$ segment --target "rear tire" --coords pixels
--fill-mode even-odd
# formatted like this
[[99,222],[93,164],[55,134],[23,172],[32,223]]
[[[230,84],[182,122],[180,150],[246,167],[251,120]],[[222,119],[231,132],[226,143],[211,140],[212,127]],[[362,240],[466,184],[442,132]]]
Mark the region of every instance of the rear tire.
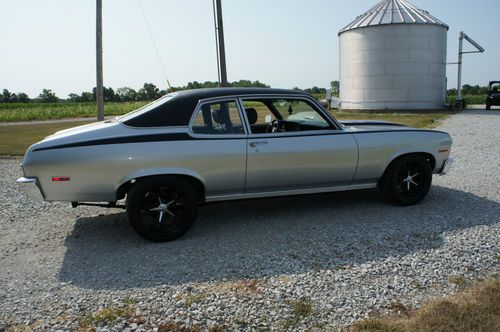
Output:
[[192,226],[196,219],[198,207],[196,194],[193,188],[188,184],[176,178],[167,176],[154,177],[139,181],[133,186],[127,195],[126,204],[126,210],[129,221],[136,232],[143,237],[151,241],[160,242],[170,241],[178,238],[187,232]]
[[383,194],[392,201],[399,205],[407,206],[416,204],[422,200],[427,194],[430,189],[432,182],[432,169],[430,163],[423,155],[413,154],[398,158],[390,164],[380,182],[379,187]]

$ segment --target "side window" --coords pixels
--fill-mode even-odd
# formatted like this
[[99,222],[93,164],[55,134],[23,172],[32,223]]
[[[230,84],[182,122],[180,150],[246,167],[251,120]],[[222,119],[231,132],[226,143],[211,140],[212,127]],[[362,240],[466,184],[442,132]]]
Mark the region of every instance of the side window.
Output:
[[282,98],[276,99],[270,98],[262,99],[248,99],[243,102],[252,133],[265,133],[288,132],[307,131],[314,130],[331,129],[330,125],[321,113],[306,100],[289,98]]
[[226,102],[218,102],[206,104],[203,104],[196,115],[192,124],[192,129],[194,133],[203,134],[212,134],[216,135],[225,134],[245,134],[236,102],[234,101],[228,101]]
[[264,100],[260,101],[256,100],[244,100],[243,103],[248,120],[250,125],[255,127],[256,126],[261,126],[266,125],[276,119],[276,117],[271,110],[267,105],[271,100]]

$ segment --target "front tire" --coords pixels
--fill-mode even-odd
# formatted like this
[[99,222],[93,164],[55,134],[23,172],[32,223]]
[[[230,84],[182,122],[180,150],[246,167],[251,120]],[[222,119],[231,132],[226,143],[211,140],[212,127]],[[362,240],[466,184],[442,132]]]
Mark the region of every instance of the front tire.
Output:
[[379,186],[384,195],[399,205],[407,206],[416,204],[422,200],[427,194],[430,189],[432,182],[432,169],[429,161],[424,156],[415,154],[404,156],[392,162],[386,171],[380,182]]
[[126,209],[128,218],[131,225],[138,234],[147,239],[156,242],[164,242],[173,240],[178,238],[187,232],[192,226],[196,219],[198,206],[196,193],[190,185],[176,178],[167,176],[154,177],[139,181],[132,187],[127,196],[126,203]]

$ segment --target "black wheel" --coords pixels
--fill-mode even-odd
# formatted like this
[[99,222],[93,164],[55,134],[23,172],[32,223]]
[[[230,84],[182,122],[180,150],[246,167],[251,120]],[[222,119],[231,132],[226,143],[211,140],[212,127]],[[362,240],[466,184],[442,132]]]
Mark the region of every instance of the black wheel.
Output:
[[486,110],[490,110],[491,109],[491,105],[488,101],[486,104]]
[[398,204],[406,206],[415,204],[421,201],[426,195],[430,189],[432,181],[432,169],[429,161],[424,156],[415,154],[402,157],[396,160],[389,166],[381,180],[379,187],[386,197]]
[[192,226],[196,218],[198,206],[196,193],[190,185],[178,179],[171,177],[165,176],[163,177],[154,177],[139,181],[134,185],[127,195],[126,204],[127,215],[130,222],[135,231],[146,239],[157,242],[163,242],[173,240],[185,234]]

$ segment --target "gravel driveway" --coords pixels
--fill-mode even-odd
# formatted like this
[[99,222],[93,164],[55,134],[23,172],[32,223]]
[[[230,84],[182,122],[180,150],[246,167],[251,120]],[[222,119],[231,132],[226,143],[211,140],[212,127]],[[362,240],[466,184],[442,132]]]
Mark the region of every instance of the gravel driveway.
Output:
[[60,203],[32,205],[15,186],[15,180],[20,174],[19,159],[0,159],[0,323],[64,330],[75,329],[103,307],[132,309],[134,318],[116,320],[107,327],[94,316],[93,320],[102,330],[151,329],[161,326],[224,327],[228,330],[267,330],[338,329],[371,314],[386,313],[404,306],[417,307],[425,300],[451,293],[470,281],[500,274],[500,112],[469,111],[448,118],[440,128],[450,133],[454,140],[452,155],[457,161],[448,177],[434,177],[434,185],[426,200],[414,207],[396,207],[385,203],[377,191],[329,194],[214,204],[201,208],[198,221],[188,234],[175,242],[160,244],[150,243],[136,236],[123,213],[112,210],[80,207],[76,209]]

